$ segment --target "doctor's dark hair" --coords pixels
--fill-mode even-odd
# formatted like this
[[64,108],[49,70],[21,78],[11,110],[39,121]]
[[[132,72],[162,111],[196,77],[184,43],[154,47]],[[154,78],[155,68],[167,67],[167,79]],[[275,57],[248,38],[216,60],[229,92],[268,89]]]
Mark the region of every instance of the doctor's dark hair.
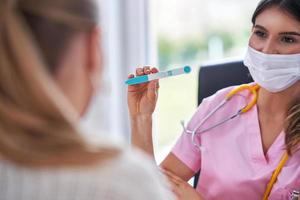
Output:
[[300,1],[296,0],[264,0],[260,1],[252,16],[252,22],[254,26],[257,16],[260,14],[265,10],[269,8],[274,6],[277,7],[284,12],[293,17],[300,22]]
[[0,155],[6,159],[22,165],[41,167],[45,166],[80,165],[87,165],[111,158],[120,151],[108,146],[95,146],[87,143],[80,132],[77,123],[77,114],[61,90],[57,86],[52,77],[69,47],[72,38],[79,34],[91,34],[98,23],[97,8],[96,0],[0,0]]
[[298,98],[293,105],[289,110],[288,116],[287,118],[285,131],[286,133],[285,141],[286,139],[286,147],[289,154],[290,154],[295,151],[298,150],[300,139],[300,97],[298,97]]
[[[298,97],[291,105],[288,111],[288,115],[286,119],[285,126],[285,142],[286,148],[288,153],[291,154],[297,150],[300,144],[300,97]],[[277,7],[281,10],[287,14],[300,22],[300,1],[298,0],[263,0],[261,1],[260,1],[252,17],[252,22],[254,26],[255,24],[256,19],[259,14],[260,14],[265,10],[271,7]]]

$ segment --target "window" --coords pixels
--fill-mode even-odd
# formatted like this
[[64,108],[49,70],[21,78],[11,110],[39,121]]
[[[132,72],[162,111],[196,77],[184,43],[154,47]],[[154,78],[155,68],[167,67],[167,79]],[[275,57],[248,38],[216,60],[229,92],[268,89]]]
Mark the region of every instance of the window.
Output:
[[98,95],[94,100],[87,115],[83,118],[82,126],[95,138],[101,137],[110,139],[114,141],[129,142],[130,134],[126,93],[127,89],[125,82],[128,74],[134,71],[136,67],[146,64],[154,65],[155,61],[152,44],[156,43],[151,41],[151,35],[149,29],[149,11],[148,0],[110,0],[108,1],[99,1],[101,9],[101,18],[100,25],[102,33],[101,40],[104,58],[104,68],[101,87]]
[[247,44],[248,38],[251,28],[251,15],[259,0],[229,0],[225,1],[219,0],[138,0],[111,0],[109,1],[100,1],[102,8],[101,26],[103,34],[102,42],[105,61],[103,83],[101,89],[101,94],[92,106],[91,111],[83,123],[93,132],[104,137],[128,142],[130,134],[126,97],[126,87],[124,82],[128,74],[134,71],[136,67],[146,65],[159,66],[160,70],[190,65],[193,69],[193,73],[160,81],[160,92],[154,119],[154,136],[156,155],[159,162],[165,157],[182,131],[180,121],[185,119],[186,123],[194,112],[197,106],[197,78],[199,67],[205,61],[231,57],[242,56]]
[[230,0],[226,1],[218,0],[213,0],[209,1],[205,0],[152,0],[152,12],[151,12],[156,29],[158,45],[158,59],[160,70],[189,65],[193,68],[193,73],[179,77],[161,80],[158,104],[156,114],[156,124],[155,129],[158,142],[156,149],[156,156],[158,160],[162,160],[170,150],[176,140],[182,134],[181,120],[188,121],[194,112],[197,106],[197,77],[199,68],[202,63],[209,60],[223,59],[229,57],[242,57],[246,48],[251,28],[251,16],[259,0]]

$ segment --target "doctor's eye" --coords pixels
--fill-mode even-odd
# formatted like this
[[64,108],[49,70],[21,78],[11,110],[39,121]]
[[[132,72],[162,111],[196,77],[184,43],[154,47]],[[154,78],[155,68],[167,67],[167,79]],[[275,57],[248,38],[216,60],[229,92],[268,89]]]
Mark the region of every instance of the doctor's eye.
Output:
[[281,39],[282,42],[284,43],[291,44],[297,42],[293,37],[287,36],[283,36]]
[[264,32],[260,30],[256,30],[255,32],[254,30],[254,34],[258,37],[262,39],[266,38],[267,36],[268,35]]

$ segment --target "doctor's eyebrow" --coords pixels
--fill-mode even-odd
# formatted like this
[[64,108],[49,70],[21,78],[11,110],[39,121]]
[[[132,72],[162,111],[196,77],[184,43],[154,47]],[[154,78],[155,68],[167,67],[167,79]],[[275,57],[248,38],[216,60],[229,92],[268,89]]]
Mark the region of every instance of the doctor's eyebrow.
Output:
[[300,33],[296,32],[283,32],[278,35],[293,35],[300,36]]
[[268,30],[264,27],[260,25],[254,25],[253,29],[254,28],[262,29],[264,31],[268,32]]
[[[290,31],[286,31],[288,32],[282,32],[278,34],[280,35],[291,35],[300,36],[300,32]],[[268,30],[264,27],[260,25],[255,25],[254,28],[262,29],[263,31],[268,32]]]

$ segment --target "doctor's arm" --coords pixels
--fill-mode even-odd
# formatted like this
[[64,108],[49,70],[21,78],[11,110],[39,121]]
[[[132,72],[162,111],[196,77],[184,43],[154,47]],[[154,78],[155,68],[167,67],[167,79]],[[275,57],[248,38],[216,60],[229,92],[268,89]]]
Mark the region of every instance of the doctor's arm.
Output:
[[[130,117],[131,129],[131,139],[132,145],[141,149],[151,156],[154,160],[154,155],[152,133],[152,116],[155,109],[156,104],[158,96],[159,84],[158,79],[150,82],[136,85],[128,85],[128,104]],[[172,153],[170,153],[161,164],[161,168],[171,172],[179,177],[187,182],[195,173],[182,162]],[[155,68],[146,67],[142,68],[136,68],[136,76],[138,76],[152,73],[156,73],[159,71]],[[132,79],[135,75],[132,74],[127,77]]]
[[[128,104],[130,117],[131,129],[131,139],[132,145],[144,151],[148,154],[155,160],[154,155],[152,133],[152,115],[155,109],[156,104],[158,96],[159,83],[158,80],[155,80],[150,82],[137,85],[130,85],[128,88]],[[200,195],[186,182],[193,176],[194,176],[194,172],[188,167],[171,152],[160,165],[163,171],[170,181],[172,185],[173,191],[181,199],[188,197],[194,197],[188,199],[202,199]],[[157,73],[158,69],[147,67],[136,69],[136,75],[132,74],[127,77],[132,79],[135,75],[138,76],[153,73]]]

